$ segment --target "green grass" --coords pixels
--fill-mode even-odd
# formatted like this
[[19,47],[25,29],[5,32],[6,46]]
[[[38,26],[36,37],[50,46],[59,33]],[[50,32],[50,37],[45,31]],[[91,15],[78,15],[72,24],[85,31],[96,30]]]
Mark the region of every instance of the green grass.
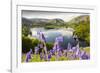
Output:
[[51,61],[55,61],[56,59],[56,57],[55,56],[51,56],[53,57],[49,60]]
[[87,48],[84,48],[85,51],[90,54],[90,47],[85,47]]
[[26,56],[26,54],[22,54],[22,62],[25,62]]
[[80,50],[84,50],[87,54],[90,54],[90,47],[88,47],[82,48],[81,46]]
[[45,61],[40,59],[40,55],[38,54],[39,55],[35,55],[33,56],[32,54],[32,58],[33,57],[30,61],[31,62],[41,62]]

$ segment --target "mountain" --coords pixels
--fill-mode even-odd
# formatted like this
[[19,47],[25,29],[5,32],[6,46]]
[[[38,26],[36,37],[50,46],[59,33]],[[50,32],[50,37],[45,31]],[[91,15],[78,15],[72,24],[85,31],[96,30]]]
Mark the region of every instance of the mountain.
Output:
[[54,19],[49,19],[37,18],[33,18],[29,19],[22,17],[22,24],[30,26],[31,25],[63,25],[64,23],[64,21],[63,20],[58,18]]
[[32,23],[29,19],[22,17],[22,24],[32,24]]
[[52,19],[48,22],[50,23],[50,22],[54,24],[61,25],[63,25],[65,23],[62,19],[56,18],[57,19]]
[[84,22],[82,23],[87,22],[91,21],[90,20],[90,19],[89,15],[83,15],[76,17],[69,21],[68,23],[73,24],[71,23],[78,24],[81,22],[81,23]]
[[46,25],[49,21],[49,19],[37,18],[31,18],[33,19],[29,19],[32,23],[32,25]]
[[[69,25],[71,26],[74,26],[75,27],[77,25],[81,23],[83,24],[83,23],[89,23],[90,22],[90,18],[89,15],[81,15],[81,16],[78,16],[74,18],[68,22],[65,22],[61,19],[60,18],[55,18],[55,19],[45,19],[45,18],[31,18],[32,19],[24,18],[24,17],[22,17],[22,24],[31,27],[31,26],[39,26],[42,27],[42,26],[50,26],[53,25],[56,26],[56,25],[62,25],[68,27]],[[64,24],[65,24],[65,25]],[[71,24],[71,25],[70,25]],[[52,27],[53,27],[53,26]]]

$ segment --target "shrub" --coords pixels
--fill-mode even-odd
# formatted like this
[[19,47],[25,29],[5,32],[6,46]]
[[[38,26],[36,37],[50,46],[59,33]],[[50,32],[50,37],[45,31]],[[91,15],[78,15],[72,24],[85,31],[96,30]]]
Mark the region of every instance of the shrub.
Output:
[[26,36],[22,36],[22,53],[27,53],[30,49],[30,47],[33,51],[34,53],[34,47],[37,46],[40,41],[39,40],[35,38],[31,38]]
[[53,43],[46,43],[47,49],[48,51],[52,49],[53,45]]

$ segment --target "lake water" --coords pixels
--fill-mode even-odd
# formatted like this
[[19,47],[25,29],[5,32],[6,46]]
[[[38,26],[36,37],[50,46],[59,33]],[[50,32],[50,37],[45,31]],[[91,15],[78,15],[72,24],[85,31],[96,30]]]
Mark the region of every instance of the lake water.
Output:
[[49,42],[54,43],[55,42],[55,38],[59,36],[63,36],[64,40],[63,44],[62,42],[61,44],[63,48],[67,48],[67,44],[70,43],[71,43],[72,46],[76,45],[76,43],[74,39],[73,38],[73,31],[75,31],[71,28],[65,29],[66,28],[56,29],[51,29],[37,28],[31,28],[32,35],[33,37],[37,37],[37,33],[38,31],[42,31],[43,32],[46,39],[46,42]]

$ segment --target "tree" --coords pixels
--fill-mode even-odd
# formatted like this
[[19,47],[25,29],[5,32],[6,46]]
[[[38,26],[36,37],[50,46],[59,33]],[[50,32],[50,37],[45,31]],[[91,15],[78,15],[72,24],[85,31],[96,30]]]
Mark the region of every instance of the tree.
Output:
[[74,34],[77,35],[80,40],[85,40],[88,45],[90,45],[90,27],[88,23],[84,24],[80,23],[79,26],[76,27],[75,30]]
[[35,38],[31,38],[23,35],[22,38],[22,51],[23,53],[27,53],[30,49],[32,49],[34,53],[34,47],[37,46],[40,41],[39,40]]
[[22,26],[22,35],[27,36],[28,36],[29,33],[30,35],[30,28],[26,26]]

